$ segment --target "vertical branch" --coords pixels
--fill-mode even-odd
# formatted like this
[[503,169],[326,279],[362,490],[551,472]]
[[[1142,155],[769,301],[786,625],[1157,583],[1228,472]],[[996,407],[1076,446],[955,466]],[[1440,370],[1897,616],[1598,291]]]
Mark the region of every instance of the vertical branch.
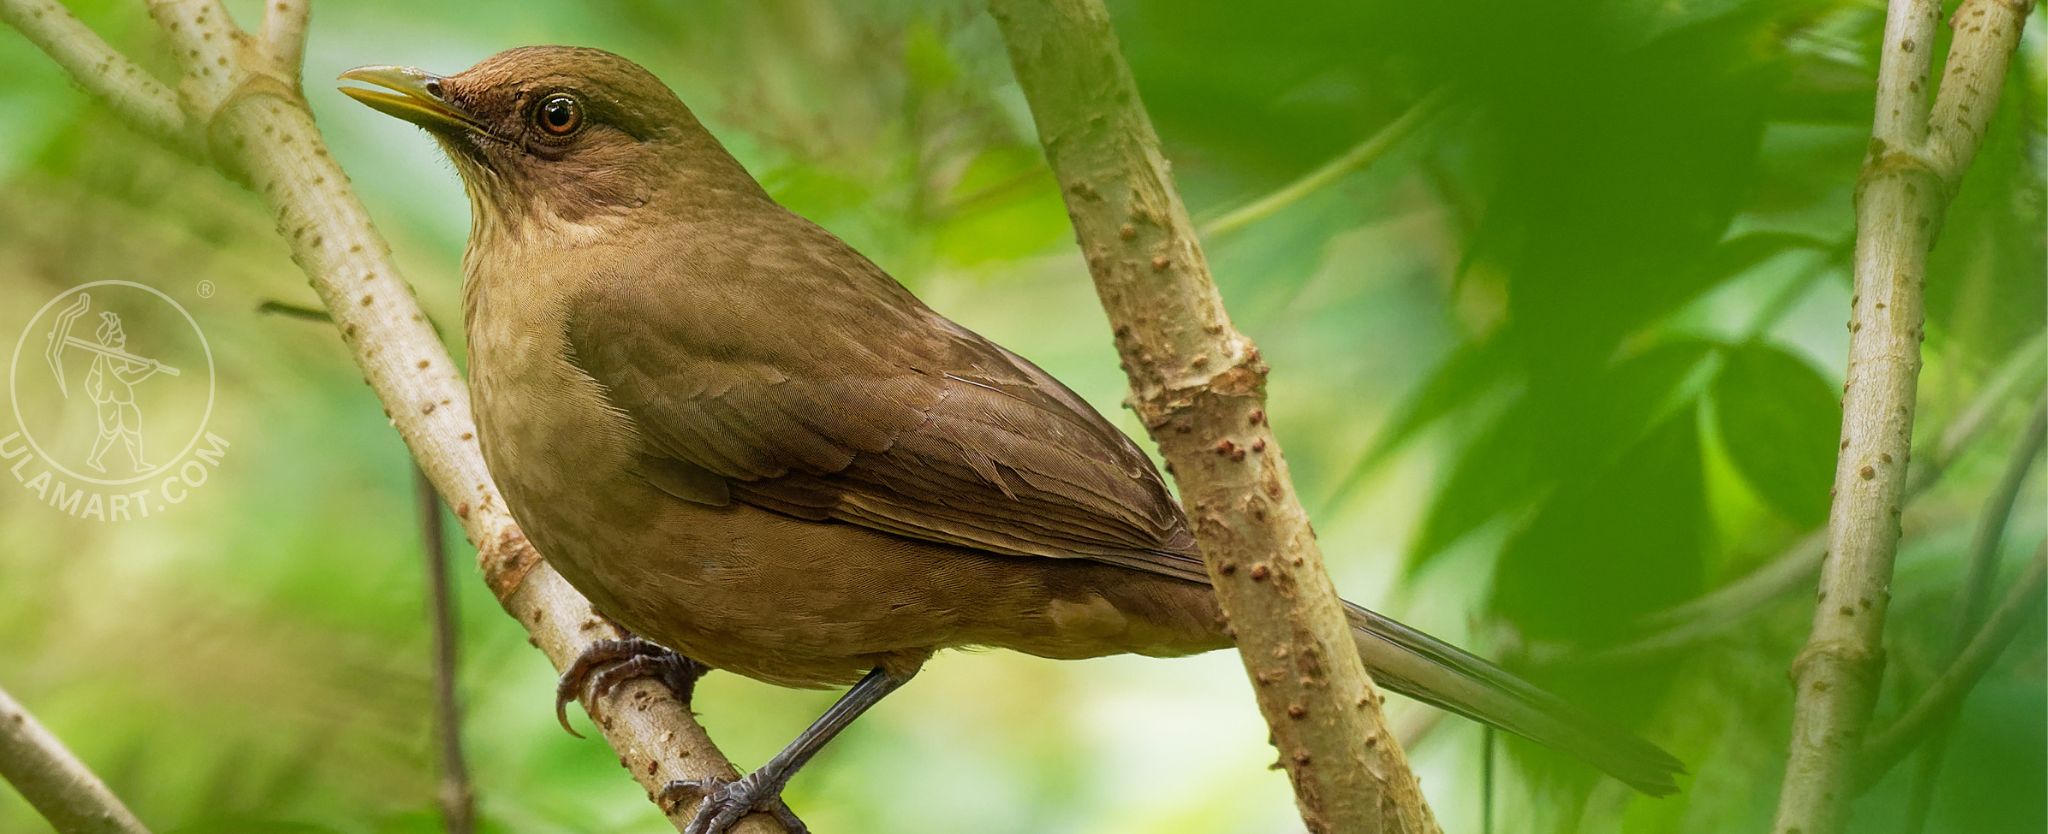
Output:
[[470,834],[474,829],[474,794],[461,741],[462,722],[457,690],[457,624],[447,566],[442,506],[431,481],[415,464],[412,470],[428,579],[428,608],[432,623],[435,701],[435,733],[438,741],[441,776],[437,795],[445,830],[453,834]]
[[[149,7],[186,70],[178,95],[188,123],[206,126],[200,142],[215,164],[262,196],[290,248],[417,464],[458,517],[477,553],[484,580],[558,670],[567,667],[594,641],[624,636],[595,613],[589,603],[541,560],[505,508],[482,460],[460,372],[440,342],[343,172],[333,160],[299,93],[298,75],[269,56],[299,52],[299,46],[268,53],[229,20],[216,0],[150,0]],[[601,732],[651,799],[672,780],[738,776],[683,703],[659,683],[640,679],[606,695]],[[100,65],[67,63],[61,56],[114,54],[85,27],[16,27],[73,71],[92,90],[108,89],[126,97],[109,99],[126,118],[147,125],[131,86],[94,81]],[[47,0],[0,0],[7,21],[31,20]],[[766,815],[752,815],[734,829],[737,834],[773,834],[783,829]],[[695,802],[663,810],[679,830],[693,818]],[[303,28],[279,23],[271,32],[302,38]]]
[[310,0],[268,0],[265,6],[258,41],[260,48],[279,70],[295,78],[300,74],[310,13]]
[[1310,832],[1435,832],[1436,825],[1380,708],[1381,697],[1367,675],[1265,413],[1265,366],[1251,341],[1232,328],[1101,0],[994,0],[990,2],[1109,319],[1132,386],[1131,400],[1178,480],[1210,576]]
[[1891,0],[1877,87],[1874,135],[1859,183],[1850,344],[1841,442],[1817,608],[1809,640],[1793,667],[1796,703],[1789,756],[1774,827],[1779,834],[1837,834],[1845,828],[1856,766],[1883,667],[1882,633],[1898,540],[1923,334],[1923,293],[1928,253],[1950,198],[1986,129],[2031,0],[1966,0],[1952,19],[1956,32],[1931,122],[1928,117],[1926,85],[1939,6],[1937,0]]
[[12,784],[56,830],[81,834],[148,834],[148,830],[95,775],[83,764],[61,742],[4,691],[0,689],[0,779]]

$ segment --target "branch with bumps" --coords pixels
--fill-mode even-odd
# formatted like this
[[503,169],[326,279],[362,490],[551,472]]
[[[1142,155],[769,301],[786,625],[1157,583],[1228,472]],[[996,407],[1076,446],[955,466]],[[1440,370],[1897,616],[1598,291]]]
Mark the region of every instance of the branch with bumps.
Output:
[[1976,153],[1994,112],[2032,0],[1965,0],[1951,19],[1954,37],[1930,113],[1927,91],[1941,3],[1936,0],[1891,0],[1883,38],[1872,140],[1859,183],[1850,342],[1841,440],[1816,611],[1809,640],[1793,665],[1796,701],[1789,756],[1773,830],[1782,834],[1838,834],[1846,828],[1858,765],[1883,668],[1883,629],[1899,538],[1916,404],[1928,260],[1943,214]]
[[1293,789],[1308,831],[1434,834],[1437,825],[1380,707],[1383,698],[1367,675],[1265,411],[1265,366],[1252,342],[1232,326],[1101,0],[992,0],[991,5],[1116,338],[1132,388],[1131,400],[1177,480],[1210,576]]
[[[481,457],[462,379],[339,166],[333,161],[299,91],[309,0],[268,0],[258,36],[238,28],[217,0],[151,0],[148,5],[184,70],[175,91],[111,48],[59,4],[48,0],[0,0],[0,18],[25,35],[137,130],[189,155],[206,160],[265,199],[293,253],[414,458],[476,546],[483,579],[557,669],[565,669],[592,643],[624,636],[538,557],[508,513]],[[624,767],[654,797],[671,780],[738,776],[683,703],[657,682],[636,679],[586,702]],[[775,834],[783,829],[761,814],[734,829],[745,834]],[[693,818],[694,802],[662,810],[679,830]]]

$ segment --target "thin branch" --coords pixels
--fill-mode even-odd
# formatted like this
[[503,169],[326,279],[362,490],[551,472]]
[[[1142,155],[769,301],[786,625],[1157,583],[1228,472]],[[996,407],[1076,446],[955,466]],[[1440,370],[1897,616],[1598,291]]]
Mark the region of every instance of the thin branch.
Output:
[[2034,414],[1986,503],[1979,527],[1973,540],[1968,572],[1956,610],[1956,622],[1950,656],[1962,651],[1977,628],[1990,597],[1997,571],[2000,547],[2020,492],[2048,440],[2048,393],[2044,393],[2043,400],[2037,403]]
[[1916,149],[1924,143],[1928,130],[1928,82],[1941,3],[1936,0],[1894,0],[1888,4],[1880,62],[1873,122],[1873,137],[1894,149]]
[[470,834],[474,829],[474,794],[461,741],[462,720],[456,684],[458,639],[456,618],[447,562],[443,518],[443,507],[428,476],[414,464],[412,471],[428,579],[428,607],[432,625],[436,706],[435,725],[441,764],[440,788],[437,794],[445,830],[453,834]]
[[169,147],[192,158],[203,158],[202,145],[194,128],[180,107],[177,93],[103,41],[56,0],[5,0],[0,3],[0,19],[23,34],[67,72],[87,92],[107,105],[132,127]]
[[52,734],[5,691],[0,688],[0,779],[12,784],[57,831],[85,834],[148,834],[148,830],[108,788]]
[[1948,202],[1984,133],[2031,0],[1964,0],[1931,128],[1926,120],[1926,86],[1939,3],[1934,0],[1893,0],[1888,14],[1879,71],[1873,139],[1859,183],[1850,344],[1842,433],[1819,597],[1810,638],[1793,666],[1796,700],[1789,755],[1773,829],[1781,834],[1837,834],[1846,827],[1856,765],[1881,679],[1883,628],[1897,547],[1916,401],[1928,253]]
[[185,71],[179,87],[187,112],[205,117],[192,119],[196,123],[211,127],[211,118],[218,115],[222,105],[237,87],[267,69],[245,65],[245,49],[253,40],[235,25],[219,0],[146,0],[149,13],[158,23]]
[[329,323],[333,321],[332,316],[325,309],[286,302],[272,299],[261,302],[256,309],[259,314],[273,315],[313,322]]
[[310,0],[266,0],[258,42],[264,54],[281,70],[295,78],[299,76],[302,66],[310,12]]
[[[2044,396],[1998,482],[1987,499],[1970,551],[1967,572],[1956,608],[1956,623],[1948,655],[1950,665],[1958,664],[1981,633],[1980,628],[1996,580],[2000,551],[2015,503],[2048,438],[2048,394]],[[1921,816],[1911,809],[1925,808],[1919,798],[1927,796],[1939,771],[1947,741],[1946,720],[1927,733],[1903,734],[1897,725],[1877,741],[1867,742],[1861,766],[1862,786],[1867,789],[1904,755],[1913,743],[1927,742],[1915,780],[1914,802],[1909,802],[1909,820]]]
[[[292,77],[286,78],[251,48],[254,40],[231,24],[215,0],[151,0],[150,8],[186,69],[183,104],[195,112],[192,122],[206,124],[219,167],[263,197],[293,253],[418,464],[462,522],[489,588],[558,669],[565,668],[596,640],[624,637],[538,556],[508,513],[478,451],[467,395],[457,368],[437,337],[340,167],[333,161]],[[630,681],[595,705],[608,717],[598,726],[634,778],[653,796],[671,780],[738,776],[689,711],[661,683]],[[752,815],[734,830],[743,834],[773,834],[783,829],[765,815]],[[687,802],[663,811],[679,830],[691,821],[696,805]],[[98,70],[87,64],[78,68],[88,77]],[[30,0],[0,0],[16,6]]]
[[1383,157],[1417,129],[1443,110],[1450,98],[1446,89],[1438,89],[1427,94],[1382,128],[1356,145],[1294,181],[1264,196],[1215,218],[1199,228],[1200,237],[1211,241],[1263,220],[1288,206]]
[[2035,0],[1965,0],[1948,22],[1955,32],[1928,125],[1927,152],[1936,170],[1944,175],[1952,191],[1970,165],[1988,129],[1990,119],[1998,109],[2010,59],[2022,35],[2025,20]]
[[1935,726],[1951,719],[1961,703],[2019,631],[2041,610],[2048,585],[2048,543],[2043,543],[2029,567],[1963,649],[1911,707],[1866,746],[1863,757],[1864,765],[1859,781],[1866,787],[1881,778],[1891,765],[1915,745]]
[[1132,388],[1131,403],[1160,448],[1181,489],[1206,566],[1296,796],[1304,822],[1311,832],[1436,832],[1437,826],[1380,708],[1383,699],[1367,675],[1265,412],[1265,367],[1255,346],[1231,325],[1101,0],[994,0],[990,3],[1113,330]]

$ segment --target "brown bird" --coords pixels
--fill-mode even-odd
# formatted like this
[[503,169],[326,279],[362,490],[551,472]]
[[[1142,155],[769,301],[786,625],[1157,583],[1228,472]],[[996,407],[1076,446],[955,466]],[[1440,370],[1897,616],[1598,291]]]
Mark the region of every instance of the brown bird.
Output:
[[[671,785],[670,795],[706,794],[689,832],[719,832],[757,809],[799,826],[777,799],[788,778],[839,730],[910,677],[941,648],[995,646],[1050,658],[1195,654],[1231,645],[1185,516],[1144,454],[1088,404],[1034,364],[936,313],[842,240],[776,203],[660,80],[629,60],[593,48],[535,47],[506,51],[452,77],[395,67],[364,67],[341,77],[383,88],[344,87],[348,96],[428,129],[455,162],[473,206],[464,293],[472,391],[484,456],[514,516],[547,560],[607,616],[648,641],[606,645],[565,674],[560,696],[573,696],[603,663],[596,685],[661,668],[684,695],[703,666],[788,687],[854,686],[820,720],[761,768],[732,783]],[[1645,792],[1670,793],[1681,764],[1657,747],[1599,723],[1482,659],[1358,606],[1350,607],[1359,652],[1376,679],[1390,689],[1576,755]]]

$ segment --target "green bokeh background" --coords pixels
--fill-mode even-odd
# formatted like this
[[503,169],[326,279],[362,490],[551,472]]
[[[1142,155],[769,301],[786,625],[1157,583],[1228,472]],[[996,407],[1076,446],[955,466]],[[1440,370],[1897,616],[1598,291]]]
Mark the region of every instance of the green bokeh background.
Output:
[[[1871,2],[1709,0],[1434,4],[1349,0],[1290,4],[1111,2],[1120,36],[1192,213],[1206,221],[1268,193],[1362,140],[1435,89],[1450,105],[1383,159],[1253,224],[1205,241],[1224,296],[1272,365],[1271,413],[1339,584],[1348,596],[1493,656],[1666,745],[1694,771],[1680,797],[1647,800],[1517,743],[1502,743],[1491,801],[1496,832],[1729,832],[1766,830],[1787,743],[1790,667],[1812,610],[1806,586],[1685,650],[1623,664],[1557,663],[1633,636],[1635,618],[1744,575],[1825,519],[1846,339],[1851,194],[1868,135],[1881,7]],[[127,130],[10,31],[0,54],[0,334],[11,336],[66,286],[114,277],[158,287],[190,308],[211,342],[220,385],[212,428],[234,445],[207,485],[174,511],[122,524],[69,519],[0,477],[0,683],[32,708],[158,830],[202,832],[436,831],[429,658],[420,546],[406,455],[330,327],[255,312],[261,302],[316,303],[256,198]],[[634,57],[668,81],[779,198],[852,242],[940,310],[1045,366],[1136,435],[1111,342],[995,29],[975,2],[539,2],[495,7],[431,0],[317,2],[305,73],[312,108],[427,309],[453,335],[468,207],[452,170],[418,131],[347,101],[326,80],[352,65],[394,62],[453,72],[505,47],[537,43],[592,44]],[[792,786],[790,801],[819,832],[1282,832],[1301,828],[1235,657],[1062,663],[977,651],[947,654],[838,742]],[[2016,351],[2038,350],[2043,325],[2043,31],[2036,15],[1985,147],[1946,223],[1930,275],[1920,434],[1930,440]],[[553,672],[483,587],[457,543],[464,732],[486,831],[669,831],[601,742],[563,735],[549,714]],[[1944,664],[1969,538],[2042,385],[2037,363],[1939,485],[1908,512],[1877,725],[1885,726]],[[1956,725],[1928,832],[2041,832],[2048,767],[2043,635],[2036,619],[1975,690]],[[743,767],[764,760],[833,698],[712,675],[696,703],[714,736]],[[1410,751],[1446,831],[1480,831],[1482,733],[1397,700],[1394,722],[1421,735]],[[140,1],[72,2],[93,27],[155,69],[171,66]],[[1909,764],[1859,801],[1856,831],[1897,832],[1913,781]],[[2010,577],[2044,534],[2039,476],[2023,490],[2004,551]],[[19,797],[0,789],[0,832],[44,830]]]

